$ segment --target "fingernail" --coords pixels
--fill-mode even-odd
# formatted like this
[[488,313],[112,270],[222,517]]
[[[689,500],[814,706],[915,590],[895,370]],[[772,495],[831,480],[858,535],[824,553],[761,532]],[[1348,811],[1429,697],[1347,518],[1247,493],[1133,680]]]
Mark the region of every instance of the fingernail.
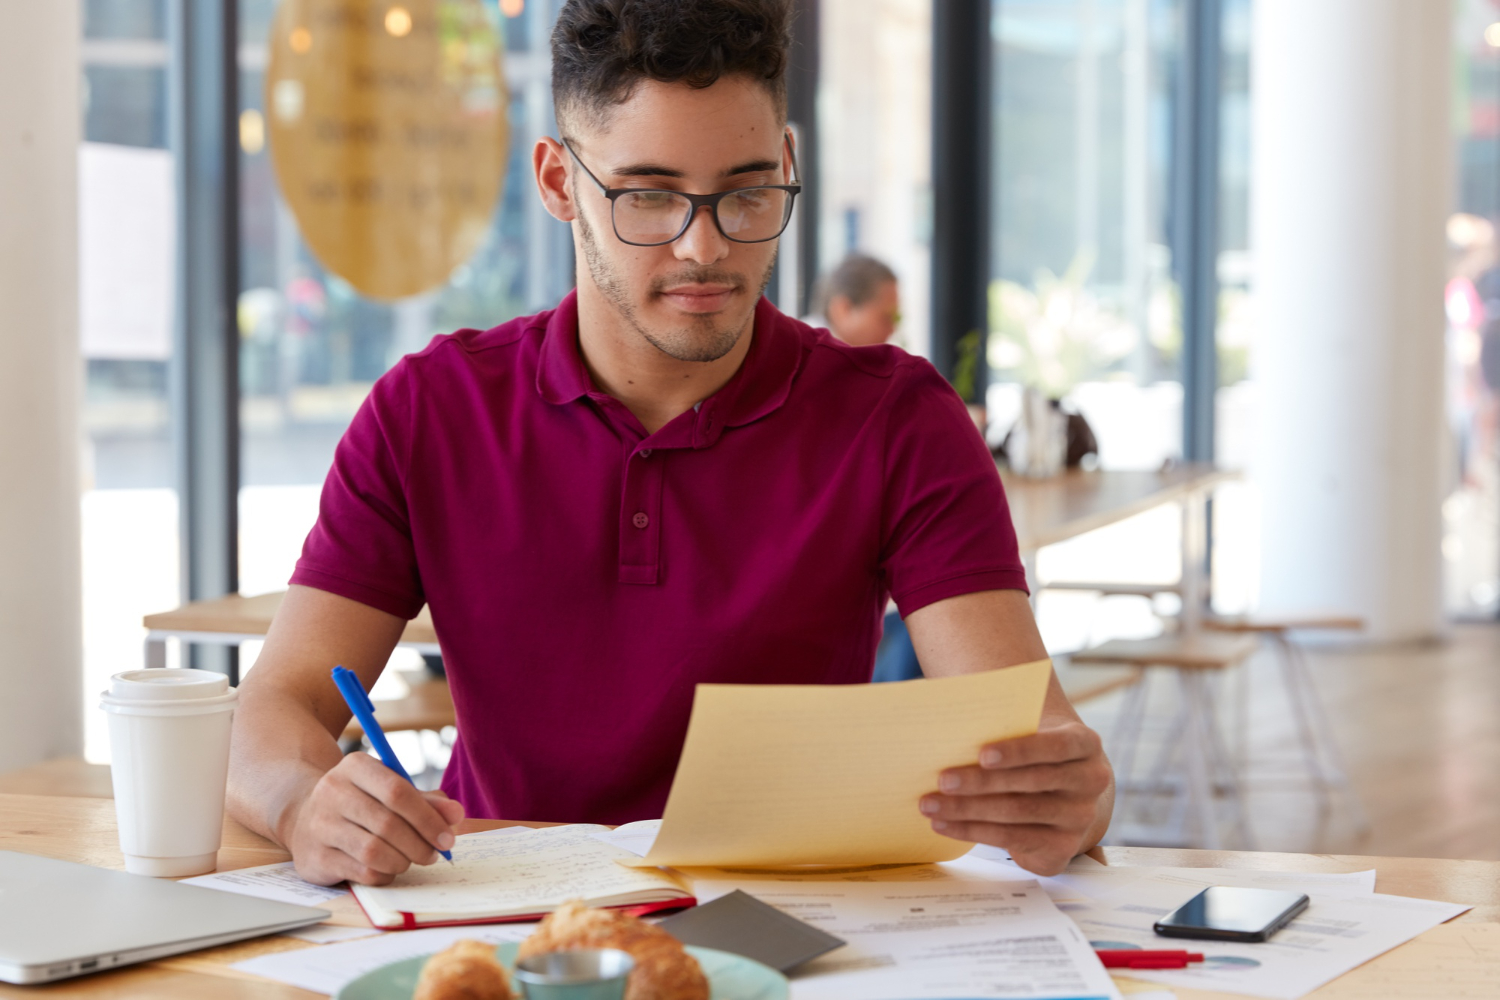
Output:
[[453,846],[455,842],[454,836],[448,832],[443,832],[438,838],[438,845],[441,850],[450,850]]
[[931,824],[932,828],[936,831],[942,831],[948,828],[947,822],[940,820],[933,820]]
[[939,783],[940,789],[945,792],[952,792],[957,791],[960,785],[960,780],[957,775],[949,773],[945,773],[940,775]]
[[936,813],[939,809],[939,804],[937,800],[932,798],[925,798],[920,801],[920,810],[925,814],[930,815]]
[[986,748],[981,752],[980,759],[981,765],[987,767],[996,767],[1000,765],[1002,757],[1001,752],[995,748]]

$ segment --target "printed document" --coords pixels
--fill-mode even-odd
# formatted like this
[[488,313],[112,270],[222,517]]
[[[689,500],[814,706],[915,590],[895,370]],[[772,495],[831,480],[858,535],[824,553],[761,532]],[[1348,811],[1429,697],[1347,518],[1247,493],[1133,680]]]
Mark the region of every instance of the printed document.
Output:
[[287,862],[215,873],[181,880],[186,884],[225,891],[299,905],[316,907],[349,893],[346,888],[321,886],[305,881],[296,874],[294,863]]
[[875,872],[868,882],[858,871],[794,880],[773,877],[750,879],[730,874],[727,881],[694,877],[694,889],[705,901],[739,888],[812,925],[844,939],[848,945],[795,969],[791,977],[791,1000],[923,1000],[927,998],[1119,998],[1117,989],[1077,928],[1034,882],[964,880],[932,866],[921,866],[921,881],[897,881],[900,871]]
[[1301,884],[1288,878],[1267,886],[1309,893],[1309,908],[1267,942],[1249,944],[1160,938],[1151,926],[1210,884],[1246,885],[1254,872],[1217,873],[1204,878],[1201,870],[1181,869],[1135,880],[1105,900],[1089,904],[1069,903],[1065,910],[1095,948],[1140,948],[1189,947],[1205,953],[1206,961],[1183,970],[1130,970],[1129,977],[1175,987],[1222,991],[1283,1000],[1293,1000],[1467,910],[1464,905],[1372,893],[1329,890],[1315,881]]
[[934,791],[941,769],[975,763],[983,744],[1036,733],[1052,670],[1049,660],[984,673],[874,685],[698,685],[685,744],[658,833],[642,866],[765,866],[945,861],[961,856],[972,846],[936,833],[917,807],[921,795]]

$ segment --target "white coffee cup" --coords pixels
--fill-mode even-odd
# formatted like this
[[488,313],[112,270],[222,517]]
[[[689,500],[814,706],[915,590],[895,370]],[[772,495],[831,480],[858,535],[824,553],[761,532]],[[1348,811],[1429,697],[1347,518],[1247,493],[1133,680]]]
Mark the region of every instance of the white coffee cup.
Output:
[[158,877],[178,877],[214,872],[221,841],[232,715],[238,695],[224,675],[203,670],[158,668],[128,671],[113,676],[110,689],[101,695],[101,706],[109,716],[113,783],[121,847],[127,872]]

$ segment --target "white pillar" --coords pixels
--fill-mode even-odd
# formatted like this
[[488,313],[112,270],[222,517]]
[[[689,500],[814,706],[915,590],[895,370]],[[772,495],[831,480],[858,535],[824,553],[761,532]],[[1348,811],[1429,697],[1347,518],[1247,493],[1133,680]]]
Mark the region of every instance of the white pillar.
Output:
[[1260,438],[1253,473],[1264,499],[1262,608],[1338,609],[1365,615],[1377,639],[1429,636],[1442,630],[1440,521],[1442,459],[1444,221],[1450,205],[1450,9],[1446,0],[1256,0],[1252,74],[1254,128],[1253,223],[1260,326],[1254,374],[1261,387]]
[[44,2],[8,4],[0,40],[0,772],[53,756],[81,752],[81,649],[78,408],[81,377],[77,323],[77,163],[79,139],[79,3]]

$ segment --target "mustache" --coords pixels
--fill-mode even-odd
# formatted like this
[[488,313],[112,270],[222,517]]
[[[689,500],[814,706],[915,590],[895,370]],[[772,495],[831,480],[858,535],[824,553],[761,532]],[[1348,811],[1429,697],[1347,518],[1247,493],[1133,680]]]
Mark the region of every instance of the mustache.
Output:
[[650,286],[651,297],[661,296],[667,289],[692,284],[712,284],[729,286],[738,291],[746,287],[747,283],[744,275],[710,266],[700,266],[681,271],[674,274],[653,279]]

